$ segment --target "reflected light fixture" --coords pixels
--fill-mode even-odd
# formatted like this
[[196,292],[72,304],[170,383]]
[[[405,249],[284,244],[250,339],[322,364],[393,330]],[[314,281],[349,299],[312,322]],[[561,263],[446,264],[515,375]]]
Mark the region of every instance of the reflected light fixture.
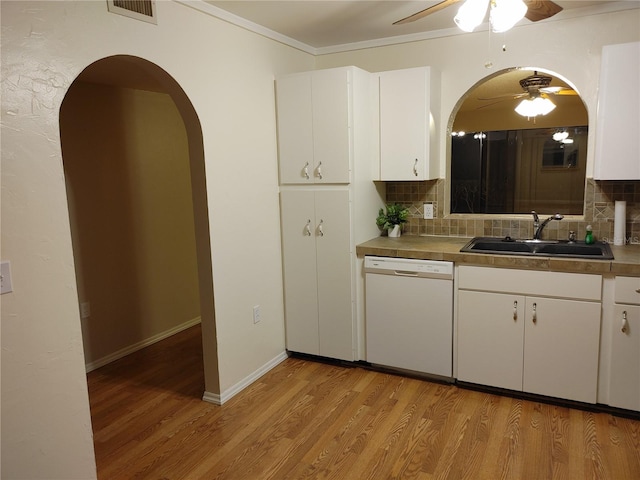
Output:
[[559,131],[554,133],[552,137],[553,139],[554,140],[563,144],[571,144],[575,141],[573,139],[569,137],[569,133],[566,131]]
[[569,133],[566,131],[557,131],[559,132],[555,132],[552,137],[555,141],[561,142],[569,137]]
[[492,31],[496,33],[504,32],[510,29],[519,21],[524,17],[527,11],[527,5],[521,0],[466,0],[464,4],[460,7],[454,19],[457,26],[462,30],[466,32],[471,32],[483,22],[488,7],[490,11],[489,19]]
[[517,113],[523,116],[531,118],[540,115],[546,115],[556,108],[556,105],[550,100],[538,95],[536,96],[532,96],[521,101],[519,105],[514,109]]

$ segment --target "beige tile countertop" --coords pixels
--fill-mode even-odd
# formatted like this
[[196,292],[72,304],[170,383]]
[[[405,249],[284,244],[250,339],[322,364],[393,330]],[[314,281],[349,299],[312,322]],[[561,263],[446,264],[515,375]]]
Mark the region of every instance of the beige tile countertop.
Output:
[[369,255],[418,259],[441,260],[452,261],[461,264],[483,265],[487,266],[568,272],[595,273],[610,273],[621,275],[640,276],[640,244],[621,246],[610,245],[615,260],[600,260],[539,256],[499,255],[480,253],[463,253],[459,250],[471,239],[462,237],[428,236],[413,236],[405,235],[398,238],[392,238],[380,236],[358,245],[356,251],[358,256]]

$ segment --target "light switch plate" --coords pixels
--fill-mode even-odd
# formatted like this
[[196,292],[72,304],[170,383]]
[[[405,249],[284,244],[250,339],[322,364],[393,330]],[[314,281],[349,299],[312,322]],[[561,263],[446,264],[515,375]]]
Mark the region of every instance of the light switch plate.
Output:
[[10,263],[9,261],[2,261],[0,264],[0,294],[9,293],[13,291],[12,286]]

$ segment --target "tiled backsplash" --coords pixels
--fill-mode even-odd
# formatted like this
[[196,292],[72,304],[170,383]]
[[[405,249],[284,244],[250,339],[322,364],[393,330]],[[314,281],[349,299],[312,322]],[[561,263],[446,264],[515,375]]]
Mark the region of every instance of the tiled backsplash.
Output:
[[[438,179],[433,181],[419,182],[387,182],[386,189],[387,203],[398,203],[406,205],[409,209],[409,220],[402,231],[406,235],[436,235],[470,237],[479,236],[504,236],[509,235],[515,238],[531,238],[533,234],[533,223],[531,215],[479,215],[457,214],[444,216],[445,192],[445,179]],[[640,181],[596,181],[588,178],[585,194],[585,211],[584,218],[577,216],[567,216],[563,221],[552,221],[545,227],[544,238],[551,239],[567,239],[570,231],[576,231],[578,240],[584,238],[587,225],[592,225],[596,239],[613,242],[614,220],[614,205],[616,200],[623,200],[627,202],[627,217],[626,231],[627,243],[640,243]],[[423,206],[424,202],[433,202],[436,218],[428,220],[423,219]],[[541,212],[546,215],[556,212]]]

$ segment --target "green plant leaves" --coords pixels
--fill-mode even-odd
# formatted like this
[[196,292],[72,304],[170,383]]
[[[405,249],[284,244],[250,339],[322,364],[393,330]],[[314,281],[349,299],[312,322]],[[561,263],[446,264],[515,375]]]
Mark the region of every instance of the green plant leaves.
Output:
[[388,204],[386,207],[386,214],[383,208],[380,208],[376,222],[379,228],[386,229],[393,228],[394,225],[401,225],[407,222],[409,210],[401,204]]

